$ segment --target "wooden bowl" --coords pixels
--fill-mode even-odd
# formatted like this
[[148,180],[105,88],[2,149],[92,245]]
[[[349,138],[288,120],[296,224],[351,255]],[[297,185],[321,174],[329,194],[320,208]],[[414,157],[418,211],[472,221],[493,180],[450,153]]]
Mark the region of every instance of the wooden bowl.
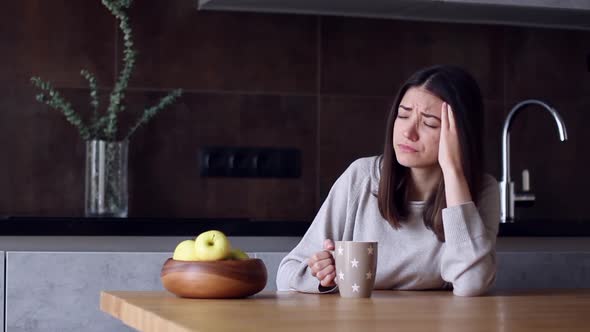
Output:
[[193,298],[241,298],[256,294],[266,286],[267,278],[267,272],[266,267],[262,260],[258,259],[234,260],[206,261],[179,261],[169,258],[163,265],[161,273],[161,280],[165,288],[172,293],[180,297]]

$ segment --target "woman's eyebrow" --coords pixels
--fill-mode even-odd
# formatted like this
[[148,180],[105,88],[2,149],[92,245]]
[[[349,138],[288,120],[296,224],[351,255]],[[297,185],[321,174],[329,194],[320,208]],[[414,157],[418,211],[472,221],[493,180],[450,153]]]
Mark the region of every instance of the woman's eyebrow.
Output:
[[[437,121],[441,121],[441,118],[432,114],[427,113],[423,112],[420,113],[426,118],[433,118],[439,120]],[[407,106],[401,105],[400,103],[399,108],[401,108],[407,111],[412,111],[412,108]]]

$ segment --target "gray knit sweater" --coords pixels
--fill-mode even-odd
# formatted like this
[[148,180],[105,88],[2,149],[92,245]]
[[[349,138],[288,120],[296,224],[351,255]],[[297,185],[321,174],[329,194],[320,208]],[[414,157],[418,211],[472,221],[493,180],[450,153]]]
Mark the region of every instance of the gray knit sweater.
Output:
[[447,289],[452,287],[455,295],[473,296],[483,294],[494,282],[496,269],[495,247],[499,221],[499,191],[497,181],[491,176],[486,174],[477,205],[472,202],[444,209],[442,214],[446,243],[439,242],[434,233],[425,227],[422,217],[424,202],[411,202],[408,220],[397,231],[379,213],[377,198],[372,194],[377,192],[379,177],[378,156],[356,160],[336,181],[310,227],[300,242],[280,263],[276,282],[279,291],[293,290],[312,293],[320,293],[318,281],[307,266],[307,259],[322,249],[324,239],[341,240],[378,241],[378,265],[375,282],[375,289],[421,290],[428,289]]

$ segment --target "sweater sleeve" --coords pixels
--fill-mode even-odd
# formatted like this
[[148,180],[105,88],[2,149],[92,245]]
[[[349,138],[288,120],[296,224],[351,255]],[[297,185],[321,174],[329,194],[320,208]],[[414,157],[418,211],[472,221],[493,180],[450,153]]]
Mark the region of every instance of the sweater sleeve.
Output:
[[334,292],[336,288],[327,288],[321,287],[318,279],[312,275],[307,265],[308,259],[314,254],[323,250],[323,243],[325,239],[344,240],[345,234],[353,234],[346,230],[350,212],[351,197],[354,193],[355,168],[353,163],[340,177],[334,184],[308,230],[299,243],[281,262],[278,269],[276,282],[278,291],[284,291],[293,290],[310,293],[321,293]]
[[454,295],[463,296],[475,296],[483,294],[493,285],[496,275],[496,239],[500,217],[499,187],[497,181],[490,176],[486,176],[485,184],[480,196],[478,206],[471,202],[443,209],[442,214],[445,237],[445,242],[441,262],[441,276],[446,281],[452,283]]

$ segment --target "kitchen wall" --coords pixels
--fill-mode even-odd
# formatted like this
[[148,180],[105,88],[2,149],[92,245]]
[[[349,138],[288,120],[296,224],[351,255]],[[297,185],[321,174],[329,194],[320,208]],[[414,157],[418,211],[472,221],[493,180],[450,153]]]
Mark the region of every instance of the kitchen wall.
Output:
[[[175,217],[249,217],[258,219],[311,220],[335,179],[353,159],[381,152],[386,115],[396,90],[410,74],[421,67],[438,63],[460,64],[472,72],[482,87],[486,105],[485,170],[500,178],[500,136],[502,122],[510,108],[524,98],[541,98],[557,108],[565,119],[570,140],[561,144],[552,118],[538,109],[527,110],[516,119],[512,136],[512,172],[517,176],[524,167],[531,171],[531,186],[537,197],[536,207],[517,210],[520,217],[590,220],[586,200],[590,179],[586,169],[590,158],[586,125],[590,120],[590,32],[493,26],[332,17],[196,11],[192,0],[136,0],[130,14],[139,56],[128,94],[128,108],[122,122],[127,124],[172,88],[184,88],[184,96],[134,135],[130,147],[130,216]],[[103,98],[107,97],[121,65],[122,40],[116,22],[98,0],[2,1],[0,9],[0,215],[83,216],[84,144],[60,113],[37,103],[29,78],[35,74],[50,81],[63,92],[80,112],[89,112],[87,84],[78,72],[84,67],[96,73]],[[198,148],[210,145],[292,147],[302,150],[302,177],[297,179],[235,179],[198,177]]]

